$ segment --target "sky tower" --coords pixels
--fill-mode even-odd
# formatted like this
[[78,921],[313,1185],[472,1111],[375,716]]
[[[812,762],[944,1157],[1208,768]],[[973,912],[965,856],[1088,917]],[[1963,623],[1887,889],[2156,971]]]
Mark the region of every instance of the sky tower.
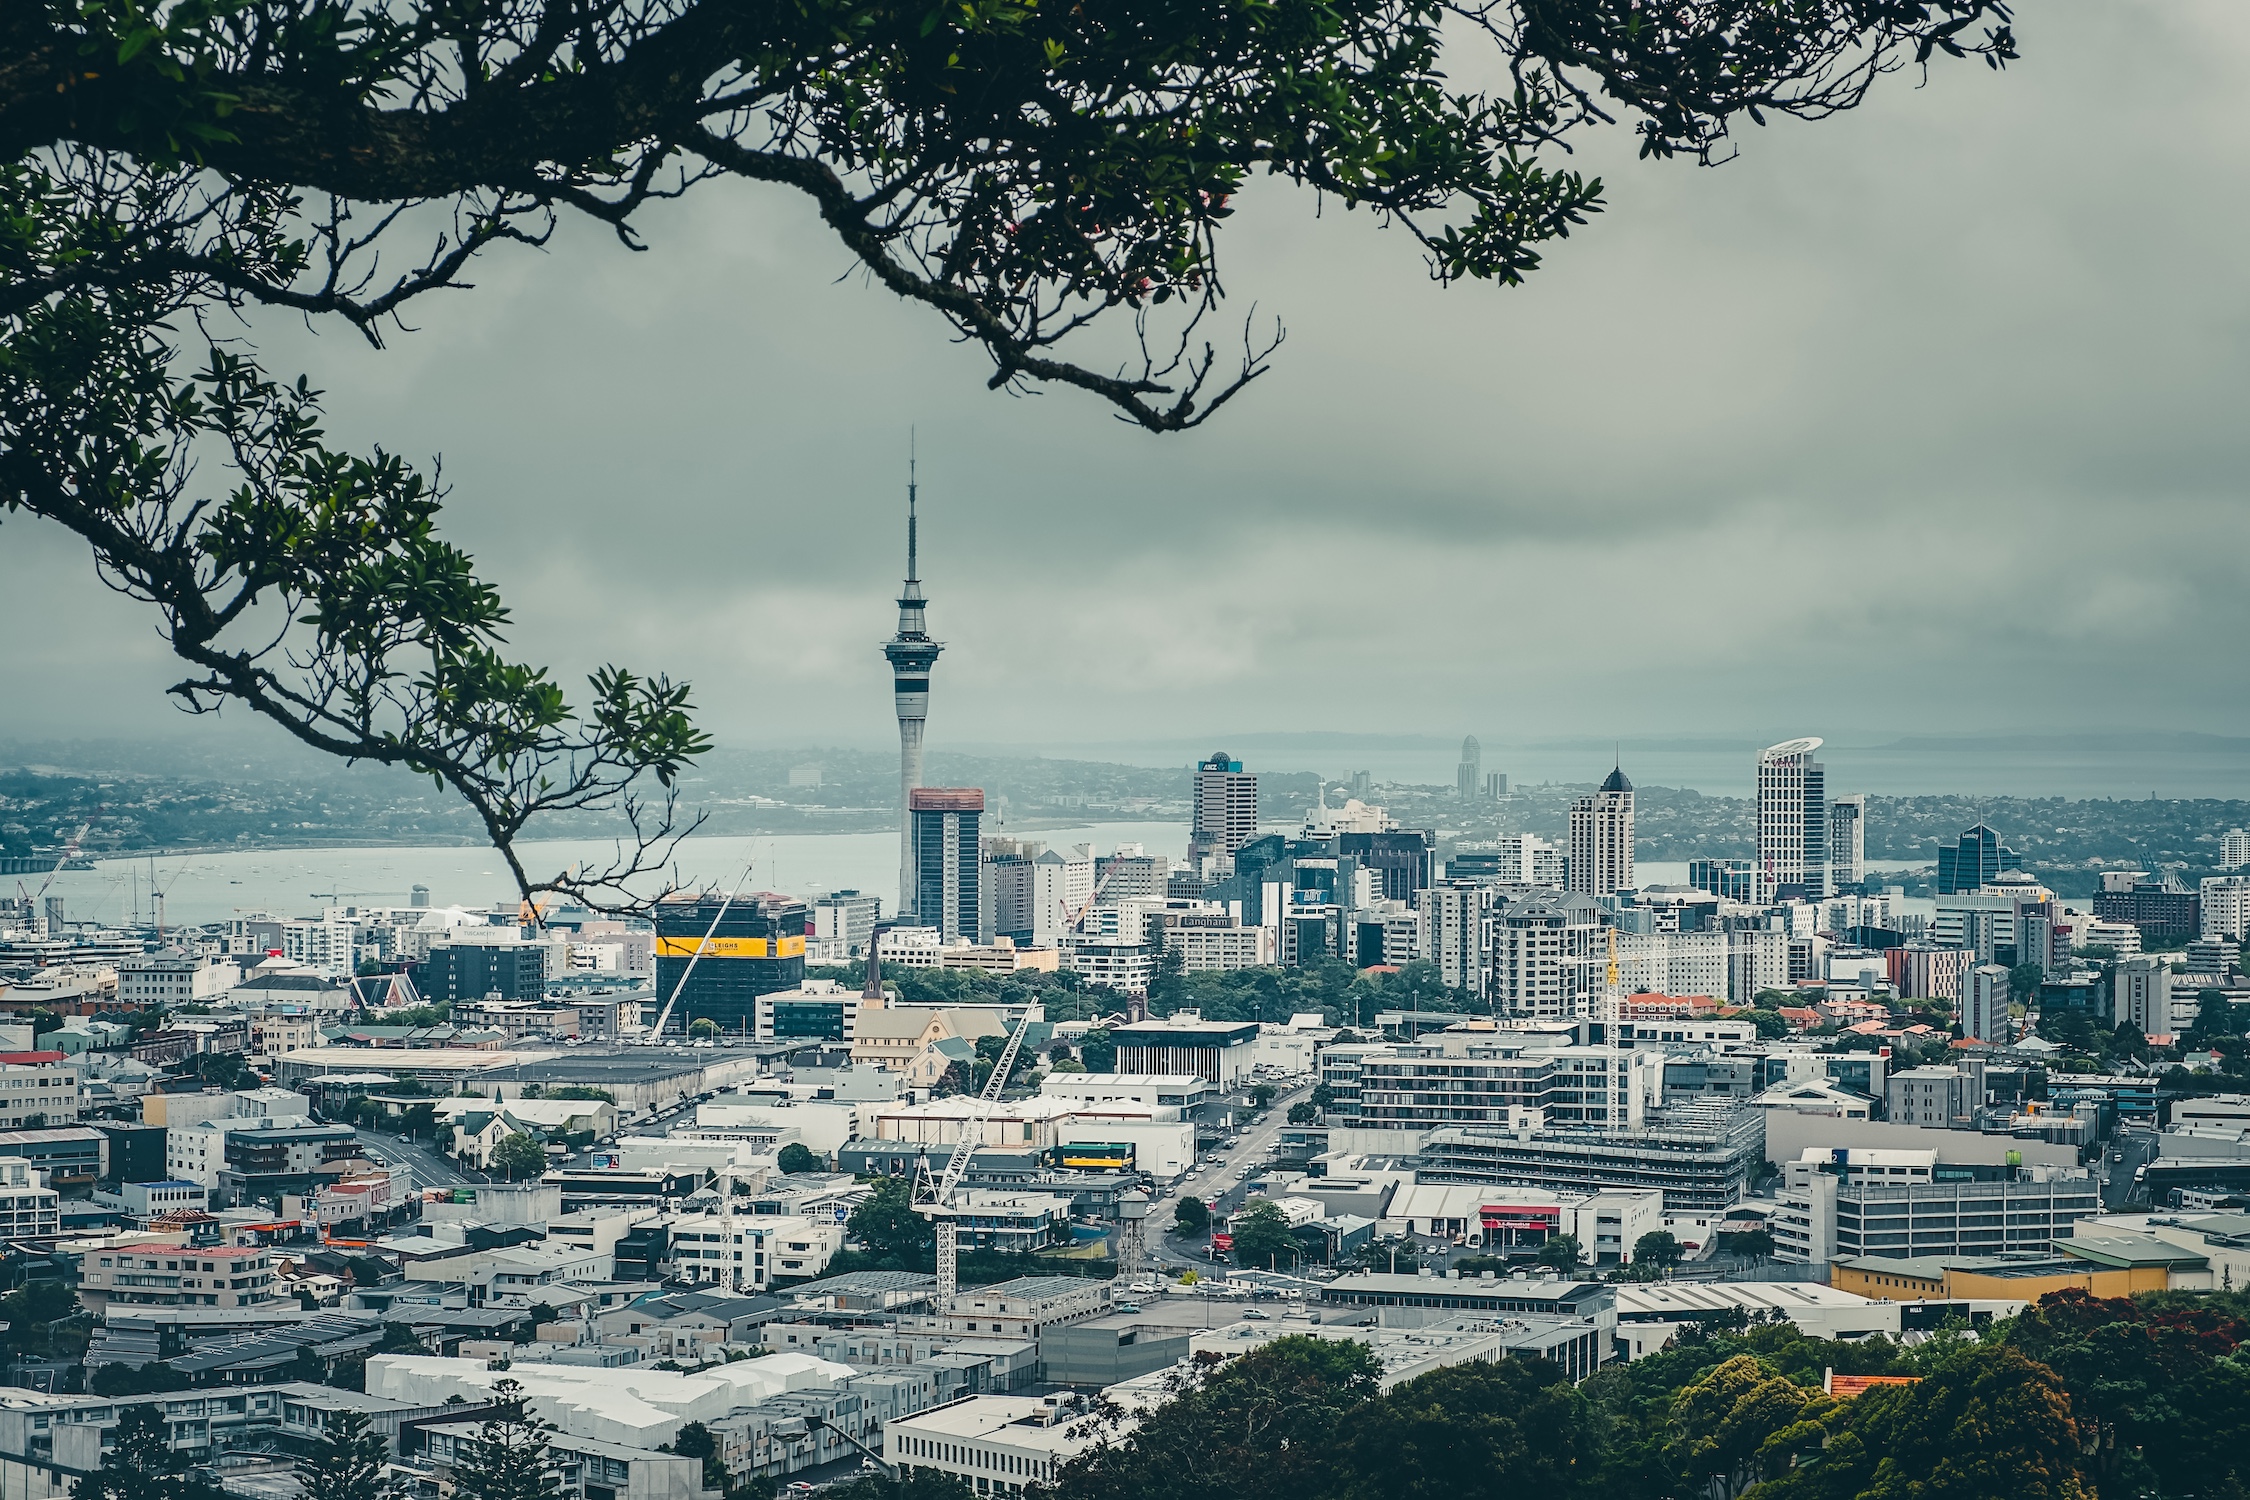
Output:
[[894,674],[894,695],[901,742],[901,783],[899,801],[901,828],[900,898],[896,913],[903,918],[916,912],[918,885],[912,865],[912,821],[908,806],[910,792],[922,785],[924,727],[928,708],[929,673],[943,647],[927,635],[924,600],[917,572],[917,488],[915,462],[910,446],[908,539],[906,576],[899,598],[899,620],[896,634],[882,648]]

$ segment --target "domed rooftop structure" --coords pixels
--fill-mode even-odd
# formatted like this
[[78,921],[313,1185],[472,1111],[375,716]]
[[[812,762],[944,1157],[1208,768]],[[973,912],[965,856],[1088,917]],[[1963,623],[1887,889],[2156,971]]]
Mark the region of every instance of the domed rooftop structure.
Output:
[[1623,775],[1621,767],[1613,770],[1600,786],[1600,790],[1605,793],[1622,792],[1630,792],[1634,791],[1633,784]]

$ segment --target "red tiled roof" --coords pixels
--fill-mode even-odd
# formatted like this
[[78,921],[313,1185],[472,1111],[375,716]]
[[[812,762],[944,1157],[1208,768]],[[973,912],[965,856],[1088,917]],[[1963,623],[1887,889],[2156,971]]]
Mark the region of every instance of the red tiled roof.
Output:
[[1831,1371],[1825,1376],[1824,1389],[1828,1395],[1838,1399],[1851,1399],[1874,1387],[1889,1385],[1910,1385],[1919,1381],[1920,1377],[1897,1376],[1865,1376],[1837,1375]]

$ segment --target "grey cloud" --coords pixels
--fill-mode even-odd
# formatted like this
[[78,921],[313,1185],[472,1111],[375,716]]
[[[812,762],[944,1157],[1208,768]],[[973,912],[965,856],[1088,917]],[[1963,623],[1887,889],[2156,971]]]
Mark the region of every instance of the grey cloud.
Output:
[[[1207,430],[1164,440],[1129,431],[1077,394],[989,395],[983,357],[846,270],[809,212],[787,196],[720,187],[660,216],[640,256],[579,225],[550,254],[503,257],[383,354],[277,326],[267,346],[330,387],[340,434],[444,458],[457,492],[448,526],[512,595],[525,650],[575,667],[614,657],[695,677],[713,727],[732,738],[878,741],[889,729],[879,642],[898,571],[905,428],[921,428],[933,625],[949,642],[932,736],[1065,743],[1236,728],[1436,731],[1505,721],[1525,734],[1731,733],[1747,722],[1955,730],[2140,722],[2232,733],[2250,728],[2241,561],[2250,537],[2243,500],[2250,142],[2238,128],[2250,16],[2233,5],[2068,2],[2024,13],[2025,61],[1998,77],[1968,66],[1891,79],[1858,115],[1744,132],[1741,158],[1717,170],[1633,161],[1621,136],[1586,153],[1612,203],[1520,289],[1430,286],[1405,238],[1275,186],[1254,189],[1227,247],[1237,313],[1280,314],[1291,332],[1273,373]],[[0,689],[65,727],[119,708],[55,682],[101,681],[143,713],[159,668],[144,626],[18,521],[0,529],[0,634],[38,643],[0,665]]]

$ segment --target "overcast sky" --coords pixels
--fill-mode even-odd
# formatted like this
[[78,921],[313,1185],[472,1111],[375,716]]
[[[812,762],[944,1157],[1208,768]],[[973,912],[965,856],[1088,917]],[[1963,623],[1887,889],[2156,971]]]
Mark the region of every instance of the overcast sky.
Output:
[[[339,329],[269,338],[268,353],[329,387],[337,434],[443,460],[455,490],[447,526],[514,603],[521,652],[576,668],[606,658],[693,678],[707,725],[733,743],[882,743],[892,732],[881,641],[894,626],[908,426],[921,430],[924,572],[939,637],[931,742],[1064,744],[1298,730],[1528,736],[2163,729],[2250,733],[2247,245],[2250,241],[2250,9],[2233,0],[2046,0],[2022,13],[2023,62],[1997,76],[1976,64],[1891,79],[1857,115],[1745,132],[1732,165],[1636,164],[1622,135],[1589,144],[1611,205],[1521,288],[1431,287],[1408,240],[1280,186],[1255,189],[1222,248],[1239,314],[1254,301],[1289,328],[1274,373],[1200,433],[1153,438],[1068,391],[1017,399],[984,390],[985,358],[856,276],[801,202],[781,189],[722,184],[651,218],[645,255],[581,228],[549,252],[488,261],[478,291],[416,308],[419,331],[370,354]],[[12,517],[0,529],[0,689],[17,734],[130,733],[165,725],[165,657],[138,610],[104,593],[68,537]]]

